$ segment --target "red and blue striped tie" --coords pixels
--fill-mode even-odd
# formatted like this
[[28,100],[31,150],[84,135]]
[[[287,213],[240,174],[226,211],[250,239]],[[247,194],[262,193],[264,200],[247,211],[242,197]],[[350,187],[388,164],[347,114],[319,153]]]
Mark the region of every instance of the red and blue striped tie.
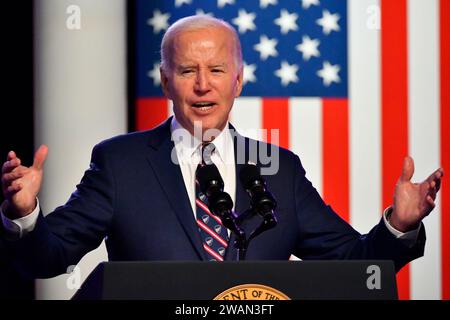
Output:
[[[215,215],[209,210],[207,197],[200,191],[198,180],[196,179],[196,209],[197,223],[202,240],[202,244],[209,261],[223,261],[228,245],[228,234],[227,230],[223,225],[219,217]],[[202,145],[202,162],[197,166],[196,177],[198,169],[206,164],[210,165],[214,165],[211,160],[211,155],[215,148],[213,144],[210,143]]]

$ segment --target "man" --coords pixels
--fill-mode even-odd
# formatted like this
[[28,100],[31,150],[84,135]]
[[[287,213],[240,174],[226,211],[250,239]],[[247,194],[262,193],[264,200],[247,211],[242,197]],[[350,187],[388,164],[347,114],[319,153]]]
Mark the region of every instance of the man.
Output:
[[[202,147],[206,141],[215,144],[210,156],[225,182],[225,190],[233,199],[235,212],[242,213],[249,207],[249,199],[237,177],[246,161],[251,158],[260,167],[264,167],[260,157],[253,158],[248,146],[256,142],[238,135],[233,138],[233,128],[227,121],[234,100],[242,91],[243,75],[241,49],[236,31],[225,22],[204,15],[180,19],[167,30],[162,43],[161,82],[165,95],[173,101],[175,116],[153,130],[120,136],[100,143],[94,148],[90,167],[68,202],[44,218],[40,210],[37,198],[43,175],[43,165],[48,151],[46,146],[41,146],[36,152],[34,163],[31,167],[22,166],[16,154],[11,150],[2,169],[2,187],[6,199],[2,206],[1,242],[13,253],[18,265],[27,273],[35,277],[49,277],[64,273],[69,265],[76,264],[84,254],[97,247],[105,237],[110,260],[233,260],[237,256],[233,245],[234,236],[205,228],[206,220],[221,220],[211,215],[204,220],[199,212],[204,206],[196,196],[195,180],[197,167],[202,160]],[[248,249],[247,260],[286,260],[293,254],[303,259],[392,259],[397,269],[424,253],[425,231],[421,221],[433,208],[443,173],[439,168],[420,184],[410,183],[414,170],[412,158],[406,158],[394,194],[393,205],[385,213],[379,224],[366,235],[360,235],[325,204],[306,177],[298,156],[282,148],[276,149],[277,173],[264,178],[278,202],[277,213],[278,225],[253,240]],[[258,216],[246,220],[242,226],[248,233],[260,223]],[[244,146],[244,162],[239,160],[240,144]],[[223,245],[217,251],[211,249],[215,240]],[[270,146],[262,142],[257,144],[257,149],[266,149]]]

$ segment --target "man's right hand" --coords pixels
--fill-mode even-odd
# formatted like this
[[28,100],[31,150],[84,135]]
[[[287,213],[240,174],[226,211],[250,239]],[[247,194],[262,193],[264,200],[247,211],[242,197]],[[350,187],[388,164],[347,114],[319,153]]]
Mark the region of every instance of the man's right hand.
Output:
[[20,218],[32,213],[36,206],[36,198],[41,186],[43,175],[43,167],[49,148],[45,145],[41,145],[35,154],[33,165],[29,167],[21,165],[21,161],[17,156],[14,151],[10,151],[7,156],[7,160],[2,167],[2,189],[5,199],[2,210],[4,215],[10,219],[15,219]]

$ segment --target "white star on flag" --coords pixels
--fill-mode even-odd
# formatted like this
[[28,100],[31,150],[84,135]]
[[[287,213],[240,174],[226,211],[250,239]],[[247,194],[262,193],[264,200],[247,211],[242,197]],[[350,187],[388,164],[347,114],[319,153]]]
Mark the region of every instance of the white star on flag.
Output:
[[256,82],[256,77],[254,73],[255,72],[257,67],[256,64],[253,64],[247,65],[244,61],[243,82],[245,84],[248,82]]
[[320,5],[319,0],[302,0],[302,5],[303,9],[310,9],[308,8],[312,5],[317,5],[318,7],[319,3]]
[[192,3],[192,0],[175,0],[175,7],[180,7],[184,4],[188,4],[188,5]]
[[153,17],[147,20],[147,23],[153,27],[153,33],[157,34],[161,31],[166,30],[169,26],[169,25],[168,21],[170,17],[170,13],[168,13],[162,14],[160,10],[157,9],[153,11]]
[[296,74],[298,70],[298,66],[296,64],[290,65],[288,62],[284,61],[281,64],[281,68],[275,71],[275,75],[281,78],[281,82],[283,86],[287,86],[290,82],[298,82],[298,78]]
[[201,9],[197,9],[196,11],[196,15],[204,15],[212,17],[214,17],[214,14],[210,12],[211,13],[208,13]]
[[153,68],[152,70],[148,71],[147,76],[148,76],[153,79],[153,82],[154,86],[159,86],[161,82],[160,75],[160,64],[158,63],[154,63]]
[[217,5],[219,8],[223,8],[226,4],[230,4],[231,5],[235,3],[235,1],[233,0],[219,0],[217,1]]
[[339,83],[340,81],[340,77],[339,79],[338,73],[340,69],[339,65],[332,65],[327,61],[326,60],[323,64],[323,68],[317,72],[317,75],[323,79],[323,84],[328,87],[333,82]]
[[319,57],[320,53],[318,49],[320,42],[318,39],[311,39],[309,36],[305,35],[302,39],[302,43],[301,43],[296,46],[296,49],[302,53],[303,57],[303,59],[307,61],[312,57]]
[[248,30],[256,30],[256,27],[254,23],[254,19],[256,18],[256,14],[254,13],[247,13],[245,9],[240,9],[238,13],[238,17],[234,18],[232,21],[234,24],[238,26],[239,32],[240,33],[244,33]]
[[261,60],[265,60],[270,56],[275,57],[279,54],[275,48],[278,42],[276,39],[269,39],[267,36],[263,35],[261,36],[260,37],[260,42],[257,44],[253,46],[255,50],[260,52],[260,58]]
[[317,24],[323,27],[323,33],[327,35],[332,31],[339,31],[340,29],[339,24],[338,26],[338,21],[340,18],[339,14],[335,13],[336,14],[332,14],[327,10],[323,10],[323,13],[322,18],[316,20]]
[[292,30],[293,31],[299,30],[298,29],[298,27],[296,23],[298,16],[296,13],[289,13],[286,9],[282,9],[280,13],[280,17],[274,20],[274,23],[280,26],[281,30],[281,33],[285,34]]
[[269,5],[275,5],[277,4],[277,0],[260,0],[260,6],[261,8],[265,8]]

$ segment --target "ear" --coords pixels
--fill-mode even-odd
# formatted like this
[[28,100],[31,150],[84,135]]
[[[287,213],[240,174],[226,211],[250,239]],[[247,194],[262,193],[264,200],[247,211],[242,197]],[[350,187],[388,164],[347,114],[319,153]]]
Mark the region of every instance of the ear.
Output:
[[237,78],[237,88],[235,97],[241,96],[240,95],[242,91],[243,85],[243,66],[241,66],[239,70],[239,72]]
[[165,72],[162,67],[160,67],[160,71],[161,87],[165,96],[169,99],[171,99],[171,97],[169,85],[169,80]]

